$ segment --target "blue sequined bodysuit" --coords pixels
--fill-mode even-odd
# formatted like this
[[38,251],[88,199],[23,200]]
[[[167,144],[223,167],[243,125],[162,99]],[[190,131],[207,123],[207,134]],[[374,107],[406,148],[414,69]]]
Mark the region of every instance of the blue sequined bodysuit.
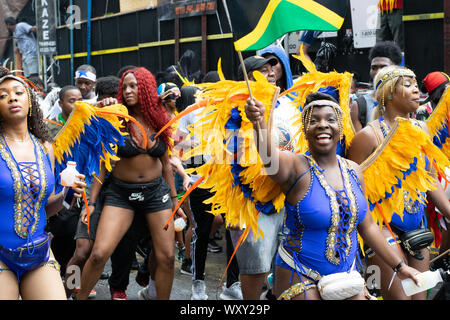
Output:
[[34,240],[41,236],[45,233],[44,228],[46,224],[46,215],[45,208],[49,196],[54,189],[55,181],[48,155],[45,154],[43,147],[35,137],[30,134],[34,147],[35,162],[17,162],[4,138],[0,138],[0,239],[0,243],[3,247],[14,249],[23,246],[28,246],[33,245]]
[[349,166],[344,159],[338,156],[339,164],[344,186],[344,190],[336,191],[327,183],[324,175],[312,158],[307,157],[310,167],[308,171],[312,172],[310,185],[306,194],[296,205],[292,205],[285,201],[286,212],[285,217],[285,226],[288,231],[282,245],[292,257],[296,267],[296,271],[288,266],[277,253],[277,265],[304,275],[303,265],[323,275],[340,272],[350,271],[355,260],[358,244],[356,227],[364,219],[367,209],[367,203],[355,172]]

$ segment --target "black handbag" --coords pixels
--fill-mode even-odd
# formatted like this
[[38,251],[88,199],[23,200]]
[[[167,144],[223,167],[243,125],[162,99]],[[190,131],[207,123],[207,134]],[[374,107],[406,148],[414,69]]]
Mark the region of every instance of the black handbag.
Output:
[[424,259],[420,251],[421,250],[428,247],[432,244],[434,240],[434,235],[427,229],[423,229],[422,228],[408,231],[398,234],[403,247],[415,258],[419,260],[423,260]]

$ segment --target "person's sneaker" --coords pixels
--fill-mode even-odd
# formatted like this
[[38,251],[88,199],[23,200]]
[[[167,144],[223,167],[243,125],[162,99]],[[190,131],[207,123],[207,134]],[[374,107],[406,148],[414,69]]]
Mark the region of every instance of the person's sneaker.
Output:
[[206,291],[206,286],[204,280],[194,280],[192,284],[192,291],[191,300],[207,300],[208,298],[205,291]]
[[182,263],[180,270],[181,273],[184,274],[193,276],[192,275],[191,267],[192,265],[192,260],[189,258],[185,258]]
[[101,276],[100,277],[101,280],[105,280],[109,279],[109,275],[110,277],[109,273],[105,272],[102,272]]
[[[96,292],[93,288],[89,294],[88,299],[92,299],[95,298],[97,293]],[[73,290],[73,294],[75,297],[78,292],[79,292],[80,288],[76,288]]]
[[126,292],[122,290],[118,290],[111,288],[110,287],[111,299],[112,300],[128,300],[128,298]]
[[208,244],[208,251],[210,252],[217,253],[222,252],[222,247],[217,244],[214,239],[209,239]]
[[260,299],[261,300],[277,300],[275,295],[272,293],[272,289],[269,289],[265,291],[261,294]]
[[228,288],[225,287],[225,288],[218,297],[222,300],[243,300],[242,292],[241,288],[241,284],[239,281],[234,283]]
[[150,276],[149,273],[147,266],[145,264],[141,264],[137,272],[135,279],[136,283],[143,287],[146,287],[149,283]]
[[138,294],[139,300],[156,300],[156,298],[157,298],[155,285],[153,280],[150,280],[149,285],[146,287],[138,291]]

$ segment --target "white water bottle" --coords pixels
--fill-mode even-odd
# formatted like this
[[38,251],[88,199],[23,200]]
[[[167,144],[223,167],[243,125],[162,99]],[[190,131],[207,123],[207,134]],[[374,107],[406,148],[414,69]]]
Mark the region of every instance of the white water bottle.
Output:
[[73,187],[75,186],[75,182],[77,179],[76,177],[79,173],[76,168],[76,162],[72,161],[68,161],[66,167],[60,174],[61,181],[61,185],[67,187]]
[[179,217],[181,218],[177,218],[174,222],[175,231],[178,232],[182,231],[185,228],[186,224],[186,223],[183,218]]
[[402,280],[402,286],[404,291],[407,296],[411,296],[418,293],[429,289],[435,287],[438,283],[443,281],[441,273],[441,269],[434,271],[428,271],[418,274],[417,277],[419,281],[419,286],[416,285],[412,279],[408,279]]

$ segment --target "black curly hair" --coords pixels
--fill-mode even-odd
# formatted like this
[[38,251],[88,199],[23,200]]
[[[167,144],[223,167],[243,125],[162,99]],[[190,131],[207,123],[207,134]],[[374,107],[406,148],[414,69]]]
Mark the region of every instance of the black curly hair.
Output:
[[[30,99],[31,107],[31,116],[29,112],[27,117],[28,127],[30,133],[43,142],[52,142],[54,141],[48,130],[48,129],[43,119],[43,114],[40,107],[34,91],[30,89],[29,85],[27,85],[25,81],[18,78],[6,68],[0,68],[0,79],[6,80],[10,79],[18,81],[22,83],[26,89]],[[3,123],[4,119],[0,116],[0,132],[4,132]]]
[[388,58],[396,65],[400,65],[402,61],[402,53],[400,48],[395,42],[391,41],[380,41],[375,44],[375,46],[370,49],[368,56],[369,62],[370,62],[376,57],[384,57]]
[[107,76],[98,78],[97,79],[95,90],[97,96],[99,97],[103,96],[114,97],[114,99],[117,95],[120,82],[120,78],[119,78],[115,76]]

